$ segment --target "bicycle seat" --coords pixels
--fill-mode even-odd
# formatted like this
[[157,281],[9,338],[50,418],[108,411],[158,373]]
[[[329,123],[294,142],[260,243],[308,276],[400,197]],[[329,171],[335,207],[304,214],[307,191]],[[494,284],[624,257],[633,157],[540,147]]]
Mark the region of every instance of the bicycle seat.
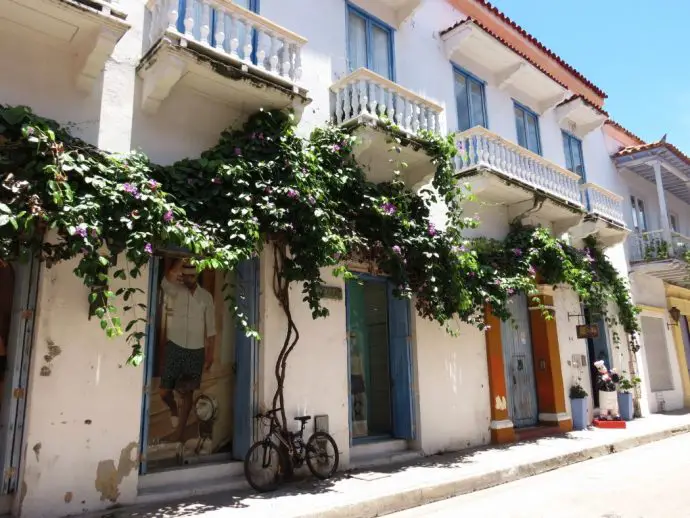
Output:
[[295,417],[294,420],[297,421],[304,423],[308,422],[310,420],[312,416],[298,416],[300,417]]

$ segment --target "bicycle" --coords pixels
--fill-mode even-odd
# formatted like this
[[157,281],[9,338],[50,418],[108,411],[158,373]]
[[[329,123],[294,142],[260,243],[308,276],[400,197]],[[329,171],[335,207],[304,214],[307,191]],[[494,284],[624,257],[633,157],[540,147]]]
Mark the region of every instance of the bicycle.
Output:
[[[281,482],[284,474],[302,466],[305,462],[313,476],[321,480],[329,479],[337,471],[339,460],[339,452],[335,441],[328,433],[319,431],[311,435],[305,444],[303,438],[306,423],[311,420],[311,416],[305,416],[295,417],[295,421],[299,421],[301,425],[299,432],[285,432],[278,422],[276,415],[281,409],[276,408],[254,417],[263,423],[268,420],[269,429],[264,438],[254,443],[246,454],[244,462],[244,474],[251,487],[260,492],[266,492],[275,490]],[[257,474],[253,471],[258,467]],[[332,453],[328,452],[330,446]],[[333,460],[332,464],[328,461]]]

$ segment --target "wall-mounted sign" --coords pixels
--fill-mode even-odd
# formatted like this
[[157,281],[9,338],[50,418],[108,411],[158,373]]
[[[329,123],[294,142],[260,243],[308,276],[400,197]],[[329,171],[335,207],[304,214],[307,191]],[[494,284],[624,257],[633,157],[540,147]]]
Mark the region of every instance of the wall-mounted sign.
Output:
[[343,291],[341,287],[335,286],[330,286],[322,285],[320,288],[320,293],[322,298],[326,299],[337,300],[343,300]]
[[593,339],[599,337],[599,328],[597,324],[590,324],[586,325],[576,325],[577,339]]

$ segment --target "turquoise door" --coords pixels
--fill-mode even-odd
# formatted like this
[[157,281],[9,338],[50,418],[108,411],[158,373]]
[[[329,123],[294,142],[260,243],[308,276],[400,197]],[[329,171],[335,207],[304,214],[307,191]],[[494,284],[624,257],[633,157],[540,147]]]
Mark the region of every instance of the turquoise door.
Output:
[[502,322],[501,331],[507,389],[508,410],[513,423],[516,428],[536,425],[538,421],[538,409],[531,338],[527,300],[526,295],[516,295],[510,299],[510,309],[514,322],[508,321]]
[[368,437],[392,437],[410,439],[414,438],[413,399],[409,319],[409,301],[394,298],[391,284],[384,278],[367,277],[357,280],[348,281],[346,287],[348,350],[350,393],[349,406],[351,439],[357,440]]

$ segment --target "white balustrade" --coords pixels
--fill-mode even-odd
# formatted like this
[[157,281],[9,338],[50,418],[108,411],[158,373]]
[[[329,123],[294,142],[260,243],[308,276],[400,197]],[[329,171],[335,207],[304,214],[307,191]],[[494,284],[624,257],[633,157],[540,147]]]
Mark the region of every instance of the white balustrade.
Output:
[[582,201],[580,189],[580,176],[557,165],[536,154],[481,127],[475,127],[466,131],[456,134],[456,143],[459,152],[456,161],[457,168],[459,172],[467,171],[482,166],[496,171],[502,175],[582,207]]
[[645,262],[666,260],[672,258],[683,258],[686,252],[690,251],[690,238],[677,232],[670,232],[671,239],[670,242],[665,238],[663,229],[640,233],[633,233],[628,236],[628,249],[630,262]]
[[614,222],[624,226],[625,222],[623,212],[623,197],[607,190],[595,184],[588,183],[581,186],[586,195],[588,206],[588,210],[593,213],[604,217]]
[[167,33],[181,38],[183,46],[191,41],[222,53],[232,58],[295,83],[302,78],[301,50],[307,40],[255,13],[226,0],[151,0],[148,5],[151,12],[151,22],[149,34],[149,45],[153,45]]
[[331,89],[335,95],[333,118],[340,125],[362,116],[367,116],[373,119],[388,120],[398,125],[405,131],[413,134],[423,130],[440,133],[440,116],[442,107],[365,68],[360,68],[332,85]]

